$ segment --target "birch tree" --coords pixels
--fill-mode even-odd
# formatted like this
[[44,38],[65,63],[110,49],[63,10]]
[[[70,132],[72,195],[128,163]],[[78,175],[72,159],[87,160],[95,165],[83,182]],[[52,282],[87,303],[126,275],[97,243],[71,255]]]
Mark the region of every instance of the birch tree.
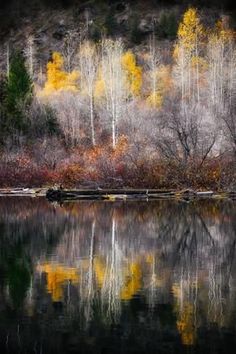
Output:
[[96,46],[87,41],[81,45],[79,53],[79,64],[81,93],[88,97],[89,101],[90,117],[91,133],[91,137],[92,145],[95,146],[96,144],[95,136],[94,115],[94,99],[95,83],[97,75],[98,65],[98,55]]
[[9,41],[6,46],[6,66],[7,70],[6,68],[7,74],[7,78],[9,78],[10,66],[10,50]]
[[121,41],[119,40],[114,41],[109,39],[105,39],[102,44],[102,78],[104,82],[105,102],[105,108],[109,117],[111,123],[112,135],[112,145],[114,149],[116,148],[118,133],[118,123],[121,117],[124,108],[126,97],[126,84],[124,71],[122,67],[123,45]]
[[196,101],[199,105],[200,99],[200,78],[201,52],[201,48],[203,41],[204,31],[205,31],[201,23],[196,9],[190,7],[185,13],[183,17],[183,21],[180,23],[178,31],[178,38],[176,46],[175,45],[174,56],[177,64],[176,71],[179,76],[181,85],[181,95],[182,101],[188,99],[188,101]]
[[62,54],[63,54],[65,70],[70,73],[72,70],[75,59],[77,48],[79,40],[79,36],[76,30],[71,30],[67,32],[67,33],[64,40]]
[[158,50],[154,34],[150,37],[149,44],[149,50],[147,63],[148,73],[149,74],[151,91],[149,96],[148,97],[148,101],[152,106],[157,107],[155,106],[160,106],[161,102],[161,99],[160,94],[158,91],[158,76],[157,74],[158,70],[159,65],[160,67],[161,58],[159,50]]
[[35,53],[36,51],[34,41],[34,37],[33,35],[29,35],[26,42],[26,46],[24,52],[24,56],[25,54],[27,68],[29,73],[32,79],[34,77],[35,59]]
[[235,116],[236,109],[235,105],[236,93],[236,57],[235,34],[227,25],[224,21],[218,21],[214,29],[209,35],[207,49],[208,73],[208,87],[210,94],[210,109],[213,115],[220,119],[219,122],[223,123],[224,136],[226,136],[227,143],[230,143],[234,151],[236,151],[236,129]]
[[135,56],[131,51],[127,51],[122,57],[122,65],[126,75],[126,82],[128,91],[130,92],[132,96],[139,96],[141,92],[142,84],[142,68],[137,65]]

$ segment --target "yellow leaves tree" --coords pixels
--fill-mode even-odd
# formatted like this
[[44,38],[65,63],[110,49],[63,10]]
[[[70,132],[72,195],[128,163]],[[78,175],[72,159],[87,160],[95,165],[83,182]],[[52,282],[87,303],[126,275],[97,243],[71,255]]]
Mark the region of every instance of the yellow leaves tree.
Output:
[[189,346],[194,344],[195,343],[196,337],[194,325],[194,311],[193,306],[192,304],[187,302],[188,303],[184,303],[182,311],[179,311],[178,316],[177,324],[177,328],[181,336],[181,339],[183,344]]
[[236,32],[229,27],[229,22],[226,16],[222,19],[217,21],[214,31],[215,36],[217,36],[217,38],[222,40],[224,42],[230,42],[236,39]]
[[141,280],[142,274],[140,264],[137,262],[132,262],[129,267],[129,271],[128,273],[127,280],[124,285],[124,286],[121,291],[121,300],[125,300],[126,301],[132,299],[132,298],[138,291],[141,287]]
[[205,31],[201,23],[196,9],[194,8],[189,8],[185,13],[183,17],[183,21],[180,23],[177,34],[178,38],[178,42],[180,42],[187,51],[192,52],[190,51],[195,51],[201,38],[203,37]]
[[65,72],[63,69],[64,59],[63,61],[62,55],[58,52],[54,52],[52,56],[52,60],[47,64],[47,80],[44,87],[43,92],[44,94],[49,95],[53,92],[62,90],[63,91],[77,91],[78,88],[76,82],[78,80],[79,74],[77,71],[73,71],[70,73]]
[[147,99],[147,103],[154,108],[161,108],[163,101],[163,97],[160,91],[159,90],[154,92],[153,92],[149,95]]
[[159,69],[160,63],[160,53],[158,49],[157,49],[155,37],[154,35],[150,37],[150,48],[149,52],[145,56],[146,64],[147,62],[148,73],[147,78],[148,76],[148,86],[150,89],[150,93],[148,93],[147,100],[148,105],[149,105],[155,108],[160,108],[162,105],[163,99],[162,94],[159,87],[158,76]]
[[[170,66],[160,65],[155,71],[151,73],[152,76],[155,75],[155,79],[156,85],[154,86],[152,91],[150,95],[148,96],[147,101],[148,104],[155,108],[161,108],[161,107],[163,103],[163,99],[166,95],[171,93],[172,85],[173,85],[172,81],[171,72],[171,68]],[[154,81],[154,77],[153,80],[151,81]]]
[[[233,102],[233,90],[235,79],[235,46],[236,32],[229,28],[229,22],[227,17],[224,17],[217,22],[213,30],[209,33],[208,40],[207,50],[208,72],[208,80],[210,95],[214,110],[220,111],[228,102],[231,106]],[[227,90],[228,94],[224,95]]]
[[180,283],[174,283],[172,287],[172,292],[175,299],[175,310],[177,317],[177,321],[176,323],[178,331],[180,334],[183,345],[189,346],[194,345],[194,344],[196,340],[196,329],[194,325],[194,310],[192,302],[183,299],[183,291],[181,286]]
[[94,90],[95,99],[99,100],[100,99],[105,95],[105,84],[104,80],[102,76],[102,72],[101,68],[99,68],[97,78],[95,84],[95,92]]
[[80,80],[82,92],[85,96],[87,96],[89,100],[90,116],[91,134],[91,138],[93,146],[97,145],[96,144],[95,137],[95,124],[94,120],[95,116],[94,109],[95,84],[96,80],[98,63],[98,55],[96,46],[88,41],[87,41],[81,45],[79,53],[80,75]]
[[194,8],[189,8],[185,13],[182,21],[179,26],[177,36],[178,38],[177,43],[174,49],[174,58],[176,62],[176,66],[175,71],[177,86],[181,86],[182,100],[182,104],[186,97],[189,101],[196,100],[199,104],[200,98],[200,66],[201,60],[200,58],[206,32],[204,28],[201,23],[200,18],[196,9]]
[[124,69],[126,74],[127,82],[128,89],[131,94],[135,96],[139,96],[141,92],[142,84],[142,68],[137,65],[135,56],[134,55],[131,51],[128,51],[123,55],[122,60],[122,65]]

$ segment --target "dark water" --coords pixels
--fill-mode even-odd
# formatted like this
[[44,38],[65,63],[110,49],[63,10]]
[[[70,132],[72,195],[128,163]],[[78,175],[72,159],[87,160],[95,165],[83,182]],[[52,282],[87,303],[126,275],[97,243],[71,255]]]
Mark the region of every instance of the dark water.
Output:
[[156,353],[236,353],[236,266],[235,258],[236,236],[236,203],[225,201],[212,202],[203,201],[190,204],[170,201],[131,203],[87,202],[69,203],[62,206],[49,204],[43,199],[13,198],[0,198],[0,353],[105,353]]

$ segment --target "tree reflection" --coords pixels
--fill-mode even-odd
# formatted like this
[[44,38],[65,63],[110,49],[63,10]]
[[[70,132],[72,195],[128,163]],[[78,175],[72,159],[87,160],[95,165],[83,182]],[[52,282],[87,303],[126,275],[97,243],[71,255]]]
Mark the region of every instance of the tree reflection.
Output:
[[[1,241],[5,251],[0,253],[1,275],[1,296],[4,305],[14,300],[14,306],[19,308],[23,302],[25,308],[31,308],[31,316],[37,318],[37,307],[44,306],[44,311],[57,327],[56,318],[52,317],[51,306],[61,302],[65,322],[67,326],[79,318],[80,325],[83,330],[90,330],[95,320],[98,326],[123,325],[123,319],[139,300],[147,306],[142,321],[149,321],[148,326],[160,332],[160,320],[156,317],[163,315],[156,310],[161,306],[170,306],[172,315],[168,317],[168,326],[172,326],[175,317],[174,328],[183,345],[192,346],[198,342],[199,331],[213,324],[219,328],[232,328],[234,324],[236,278],[235,269],[236,224],[235,217],[236,206],[232,202],[220,201],[204,201],[188,204],[172,201],[129,203],[82,202],[66,204],[61,207],[55,207],[41,200],[34,203],[22,200],[14,204],[9,199],[4,205],[0,205],[2,237]],[[9,257],[14,259],[13,263],[9,262]],[[13,280],[16,275],[17,282]]]

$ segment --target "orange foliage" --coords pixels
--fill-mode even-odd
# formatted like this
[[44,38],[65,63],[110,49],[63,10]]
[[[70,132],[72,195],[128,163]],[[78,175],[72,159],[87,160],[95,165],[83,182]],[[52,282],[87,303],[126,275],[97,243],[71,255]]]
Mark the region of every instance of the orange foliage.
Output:
[[60,168],[59,175],[59,181],[69,187],[75,186],[77,183],[81,181],[83,175],[83,171],[79,164],[73,163],[72,164],[66,165]]
[[128,148],[128,137],[124,135],[121,135],[118,140],[117,143],[116,148],[112,153],[112,157],[116,159],[117,158],[119,158],[127,152]]

